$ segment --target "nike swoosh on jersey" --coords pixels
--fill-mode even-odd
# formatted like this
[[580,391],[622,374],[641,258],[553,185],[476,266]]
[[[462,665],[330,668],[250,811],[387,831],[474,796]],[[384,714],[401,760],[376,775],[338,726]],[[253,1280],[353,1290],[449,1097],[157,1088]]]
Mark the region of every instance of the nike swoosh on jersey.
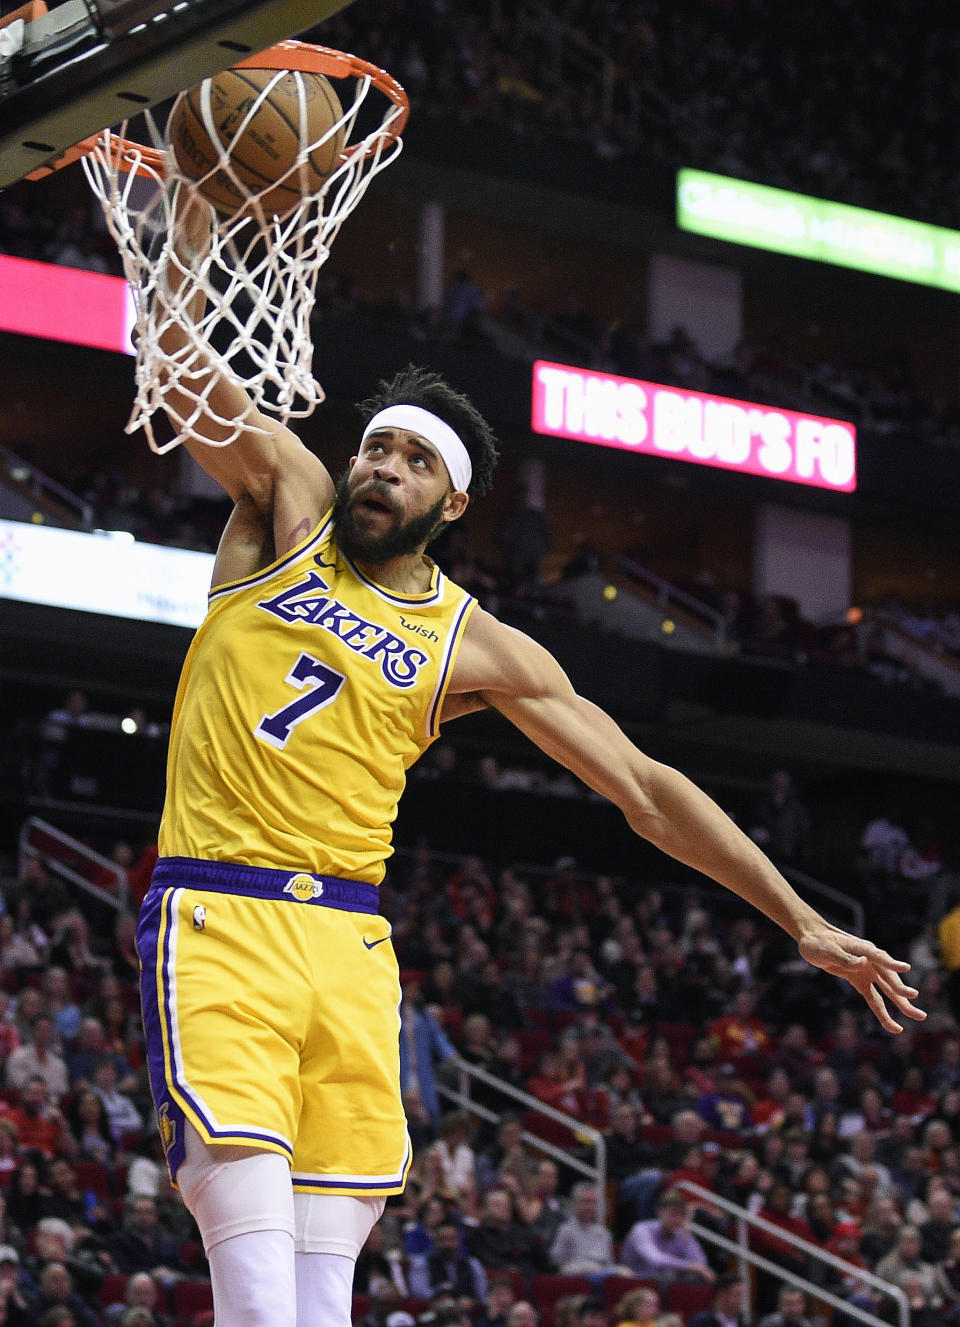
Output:
[[386,936],[371,942],[364,937],[363,938],[363,945],[369,950],[391,938],[391,935]]

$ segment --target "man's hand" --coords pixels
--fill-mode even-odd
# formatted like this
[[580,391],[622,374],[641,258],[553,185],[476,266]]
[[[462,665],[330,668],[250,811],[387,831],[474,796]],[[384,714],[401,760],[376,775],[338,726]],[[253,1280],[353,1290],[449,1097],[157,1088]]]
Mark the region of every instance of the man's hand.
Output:
[[909,971],[909,964],[892,958],[889,954],[869,941],[845,932],[824,922],[822,926],[801,935],[798,944],[800,954],[807,962],[847,981],[857,990],[882,1026],[891,1033],[900,1033],[904,1028],[890,1015],[884,997],[902,1014],[911,1019],[922,1022],[927,1014],[912,1004],[918,993],[916,989],[905,985],[900,974]]

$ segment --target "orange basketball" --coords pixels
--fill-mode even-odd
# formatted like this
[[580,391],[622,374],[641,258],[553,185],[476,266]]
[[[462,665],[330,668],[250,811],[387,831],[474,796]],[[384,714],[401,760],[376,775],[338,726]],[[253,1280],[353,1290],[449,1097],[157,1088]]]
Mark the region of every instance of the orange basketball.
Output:
[[[216,139],[209,134],[203,117],[203,83],[186,90],[177,97],[167,123],[166,136],[181,173],[193,180],[201,180],[220,162],[225,150],[229,148],[232,167],[243,186],[253,194],[260,194],[262,207],[268,216],[284,215],[306,195],[317,192],[339,163],[344,141],[343,127],[311,152],[300,169],[295,167],[301,147],[301,123],[305,124],[305,144],[315,143],[343,116],[341,104],[331,84],[322,74],[287,70],[277,79],[277,70],[228,69],[210,79],[210,108]],[[248,197],[222,166],[200,185],[199,192],[224,216],[240,211]],[[272,86],[234,142],[235,136],[260,94],[276,78]]]

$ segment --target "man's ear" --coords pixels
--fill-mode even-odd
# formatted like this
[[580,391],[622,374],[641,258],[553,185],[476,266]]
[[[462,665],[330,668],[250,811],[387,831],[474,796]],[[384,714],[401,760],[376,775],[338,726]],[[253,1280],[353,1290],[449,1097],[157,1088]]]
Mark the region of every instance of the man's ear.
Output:
[[469,496],[465,492],[452,491],[446,500],[442,515],[444,521],[451,522],[461,517],[469,504]]

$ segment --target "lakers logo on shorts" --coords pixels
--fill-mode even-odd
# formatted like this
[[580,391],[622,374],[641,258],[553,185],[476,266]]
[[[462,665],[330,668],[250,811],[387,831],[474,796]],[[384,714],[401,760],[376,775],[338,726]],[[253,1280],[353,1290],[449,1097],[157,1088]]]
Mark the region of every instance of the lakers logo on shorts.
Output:
[[293,876],[283,887],[283,892],[290,895],[298,901],[303,902],[321,897],[323,893],[323,884],[306,874],[301,873]]
[[169,1117],[169,1105],[165,1102],[159,1110],[157,1117],[158,1130],[165,1156],[169,1155],[170,1149],[174,1146],[176,1139],[176,1122]]

